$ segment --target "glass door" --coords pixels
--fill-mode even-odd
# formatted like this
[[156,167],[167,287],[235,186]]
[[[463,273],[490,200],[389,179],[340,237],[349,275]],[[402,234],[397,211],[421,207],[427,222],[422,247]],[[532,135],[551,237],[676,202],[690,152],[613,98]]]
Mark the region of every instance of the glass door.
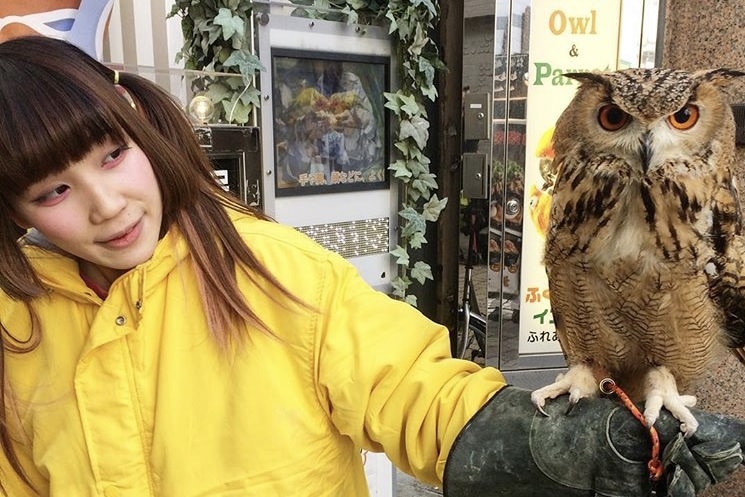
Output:
[[464,141],[464,152],[483,155],[487,161],[488,179],[484,197],[461,195],[461,285],[469,275],[472,283],[472,334],[478,335],[483,323],[483,341],[474,340],[464,357],[502,369],[511,382],[529,387],[543,385],[565,366],[552,321],[547,283],[542,262],[543,237],[548,222],[551,188],[550,166],[552,159],[551,136],[553,123],[573,95],[576,86],[562,72],[584,70],[609,70],[626,67],[655,66],[659,29],[658,0],[576,0],[572,2],[558,2],[550,0],[498,0],[494,3],[475,0],[465,0],[465,18],[463,68],[464,107],[477,100],[478,95],[489,93],[491,129],[489,139]]

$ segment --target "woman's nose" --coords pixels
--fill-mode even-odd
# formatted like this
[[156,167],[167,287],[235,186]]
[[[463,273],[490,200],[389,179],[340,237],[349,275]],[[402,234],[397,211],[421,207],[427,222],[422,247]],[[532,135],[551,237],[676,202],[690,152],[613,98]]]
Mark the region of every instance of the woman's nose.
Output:
[[119,191],[116,187],[110,187],[103,183],[97,183],[92,185],[88,190],[89,212],[89,218],[92,223],[96,224],[101,223],[116,216],[126,208],[126,198]]

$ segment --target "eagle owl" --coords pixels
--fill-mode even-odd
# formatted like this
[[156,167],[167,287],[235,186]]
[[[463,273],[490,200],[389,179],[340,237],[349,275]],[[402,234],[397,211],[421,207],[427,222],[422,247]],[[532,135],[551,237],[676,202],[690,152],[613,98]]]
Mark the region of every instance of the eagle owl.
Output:
[[690,436],[699,425],[689,409],[695,402],[690,389],[723,350],[745,345],[745,242],[741,235],[740,209],[733,173],[735,156],[733,115],[722,88],[745,73],[723,69],[695,72],[661,69],[634,69],[605,73],[566,74],[581,83],[574,98],[558,119],[554,136],[554,183],[549,229],[546,236],[545,263],[549,281],[550,301],[557,332],[569,369],[552,384],[533,392],[532,400],[540,410],[547,400],[568,392],[573,403],[584,397],[599,394],[599,380],[609,377],[633,399],[646,402],[644,416],[651,427],[663,406],[681,421],[681,430]]

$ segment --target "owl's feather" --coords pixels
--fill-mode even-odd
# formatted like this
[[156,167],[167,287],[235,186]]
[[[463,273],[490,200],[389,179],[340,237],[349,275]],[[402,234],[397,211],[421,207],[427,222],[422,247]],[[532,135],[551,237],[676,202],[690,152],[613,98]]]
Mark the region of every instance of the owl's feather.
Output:
[[[734,154],[734,123],[730,108],[720,87],[745,73],[723,70],[693,73],[660,69],[634,69],[622,71],[571,75],[582,82],[576,96],[558,120],[554,136],[556,181],[553,190],[550,225],[546,238],[545,263],[549,280],[551,306],[558,335],[570,369],[568,377],[533,394],[539,408],[547,399],[569,390],[574,400],[597,393],[597,381],[608,376],[637,400],[646,400],[648,405],[661,403],[684,421],[690,434],[697,426],[689,411],[692,387],[725,348],[745,346],[745,241],[742,237],[739,200],[733,177]],[[595,380],[594,387],[586,388],[588,376]],[[653,423],[657,413],[645,413]]]

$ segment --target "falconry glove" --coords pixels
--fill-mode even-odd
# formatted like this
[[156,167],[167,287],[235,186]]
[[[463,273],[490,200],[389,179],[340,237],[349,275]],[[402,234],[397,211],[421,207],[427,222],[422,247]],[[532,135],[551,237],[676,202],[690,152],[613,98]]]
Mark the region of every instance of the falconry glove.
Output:
[[664,472],[656,483],[651,480],[648,465],[652,451],[650,432],[620,403],[609,398],[585,398],[571,408],[566,394],[547,404],[548,417],[538,412],[530,397],[530,392],[516,387],[506,387],[496,394],[464,427],[449,454],[444,475],[444,497],[646,497],[652,495],[675,497],[693,497],[707,487],[725,478],[744,462],[740,443],[745,443],[745,421],[694,409],[700,427],[690,438],[684,438],[680,431],[680,422],[664,410],[655,424],[662,450],[661,461]]

